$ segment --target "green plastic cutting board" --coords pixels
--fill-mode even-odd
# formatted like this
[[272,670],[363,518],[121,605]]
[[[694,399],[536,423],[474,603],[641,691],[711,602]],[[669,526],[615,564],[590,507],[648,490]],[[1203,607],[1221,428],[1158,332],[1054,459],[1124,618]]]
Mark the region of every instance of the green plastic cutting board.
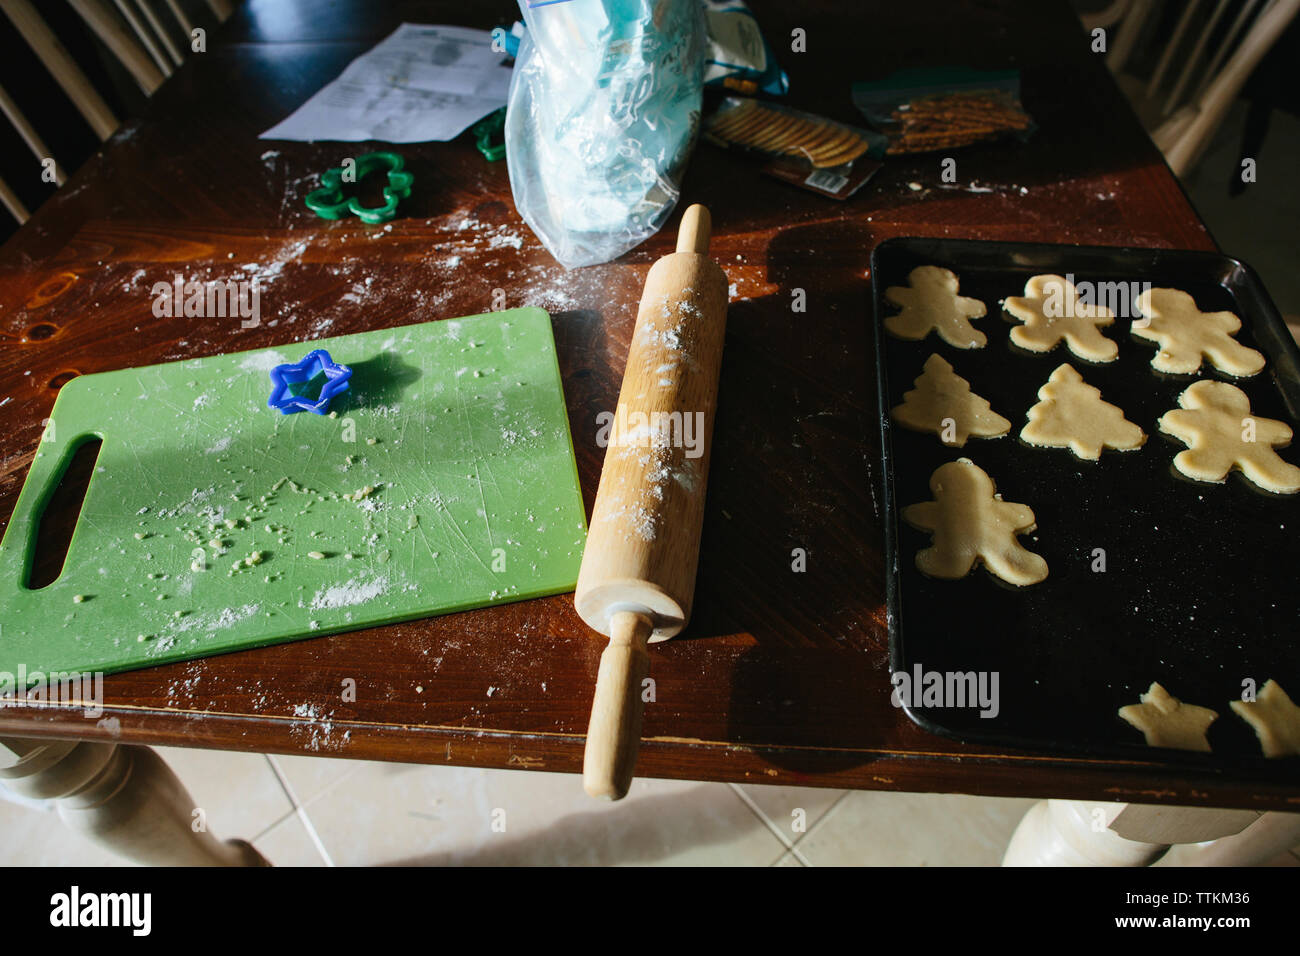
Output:
[[[549,317],[541,309],[525,308],[215,357],[79,377],[63,386],[0,549],[0,672],[111,672],[572,590],[585,541],[585,518]],[[103,442],[60,577],[39,591],[25,587],[41,512],[77,448],[97,435]],[[269,409],[270,367],[299,359],[318,346],[353,369],[350,390],[333,400],[331,417]]]

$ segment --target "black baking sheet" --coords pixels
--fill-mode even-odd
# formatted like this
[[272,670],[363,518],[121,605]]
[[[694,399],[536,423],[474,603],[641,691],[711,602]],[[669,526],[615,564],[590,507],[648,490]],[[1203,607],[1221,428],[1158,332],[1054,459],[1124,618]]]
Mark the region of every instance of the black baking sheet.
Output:
[[[1235,471],[1223,485],[1191,482],[1171,466],[1183,444],[1157,430],[1156,421],[1198,377],[1226,380],[1247,392],[1254,415],[1283,420],[1300,432],[1300,353],[1254,272],[1238,261],[1215,253],[911,238],[883,241],[871,257],[880,398],[892,672],[998,672],[999,714],[983,719],[976,708],[906,707],[910,717],[927,730],[968,741],[1123,759],[1153,755],[1140,733],[1115,714],[1157,681],[1182,701],[1212,708],[1221,715],[1208,732],[1213,755],[1161,750],[1161,758],[1209,765],[1248,764],[1264,773],[1300,777],[1300,759],[1264,760],[1252,728],[1228,708],[1250,678],[1259,688],[1271,677],[1300,700],[1300,497],[1263,493]],[[1252,379],[1235,379],[1204,366],[1198,376],[1170,376],[1150,368],[1156,345],[1134,337],[1124,316],[1102,331],[1119,343],[1119,360],[1101,366],[1080,360],[1063,344],[1045,355],[1013,347],[1001,299],[1022,294],[1027,278],[1042,273],[1073,274],[1077,282],[1140,282],[1187,291],[1202,311],[1231,310],[1243,319],[1237,340],[1266,354],[1267,369]],[[991,475],[1004,500],[1029,504],[1038,528],[1019,540],[1048,561],[1049,578],[1025,589],[1005,585],[981,566],[959,581],[930,580],[915,568],[915,555],[931,538],[900,520],[900,508],[932,498],[927,484],[934,468],[961,457],[969,458]],[[1068,449],[1032,447],[1017,438],[1039,389],[1062,362],[1068,362],[1147,433],[1146,445],[1135,451],[1105,450],[1097,463],[1077,459]],[[944,446],[937,437],[892,425],[887,415],[936,351],[1013,425],[1010,434],[994,440],[972,438],[961,448]],[[989,337],[984,349],[957,350],[931,335],[919,343],[900,340],[883,331],[882,318],[898,309],[883,298],[888,285],[906,285],[910,270],[928,263],[957,273],[961,294],[983,300],[989,312],[973,324]],[[1092,571],[1096,548],[1105,550],[1106,572]],[[1283,458],[1300,464],[1300,445],[1279,450]]]

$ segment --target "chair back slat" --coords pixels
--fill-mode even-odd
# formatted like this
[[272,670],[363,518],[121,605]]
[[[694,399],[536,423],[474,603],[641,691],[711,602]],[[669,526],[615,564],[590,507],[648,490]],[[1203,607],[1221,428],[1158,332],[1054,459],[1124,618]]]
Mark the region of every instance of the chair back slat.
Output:
[[1223,41],[1218,46],[1211,60],[1190,99],[1198,100],[1236,44],[1237,39],[1255,14],[1261,0],[1245,0]]
[[171,62],[166,58],[147,25],[143,23],[137,11],[130,0],[114,0],[115,6],[130,26],[149,53],[155,64],[165,76],[170,76],[173,70]]
[[178,0],[165,0],[166,4],[177,21],[185,35],[188,36],[193,32],[195,25],[178,2]]
[[21,226],[31,216],[25,206],[4,180],[0,177],[0,201],[15,218]]
[[1163,52],[1149,81],[1145,94],[1148,99],[1154,99],[1167,71],[1182,42],[1183,38],[1190,28],[1195,15],[1201,4],[1201,0],[1190,0],[1178,22],[1173,35]]
[[64,91],[99,138],[105,141],[118,126],[118,120],[86,76],[36,11],[29,0],[0,0],[0,7],[58,84]]
[[132,76],[146,96],[151,95],[162,83],[165,77],[106,4],[106,0],[66,0],[70,5]]
[[1206,24],[1200,33],[1190,55],[1186,59],[1184,66],[1167,99],[1163,108],[1163,115],[1168,116],[1178,104],[1219,23],[1233,0],[1219,0]]
[[135,0],[138,7],[158,37],[175,66],[180,66],[183,62],[183,54],[172,38],[169,32],[160,20],[149,0]]
[[[4,87],[0,85],[0,109],[19,133],[38,161],[54,158],[42,139],[15,102],[8,94]],[[55,160],[54,167],[57,185],[63,185],[65,178],[61,167]]]

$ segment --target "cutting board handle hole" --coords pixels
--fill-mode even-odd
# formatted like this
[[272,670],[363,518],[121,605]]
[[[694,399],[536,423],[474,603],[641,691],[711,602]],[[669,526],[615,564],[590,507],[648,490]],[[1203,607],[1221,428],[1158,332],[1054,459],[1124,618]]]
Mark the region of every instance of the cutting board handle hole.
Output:
[[68,550],[81,513],[90,480],[102,446],[102,438],[90,436],[76,446],[69,456],[57,485],[48,498],[37,523],[36,539],[25,588],[38,590],[46,587],[58,579],[62,573]]

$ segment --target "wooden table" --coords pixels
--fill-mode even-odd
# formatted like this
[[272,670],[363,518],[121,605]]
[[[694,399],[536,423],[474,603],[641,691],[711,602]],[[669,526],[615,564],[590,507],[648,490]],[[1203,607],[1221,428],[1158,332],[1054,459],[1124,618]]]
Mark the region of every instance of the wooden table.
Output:
[[[652,651],[658,699],[646,709],[639,775],[873,789],[1043,796],[1251,809],[1300,809],[1295,782],[1187,770],[1161,760],[1101,761],[969,746],[926,734],[890,704],[878,481],[879,455],[867,271],[872,246],[889,236],[918,235],[1209,249],[1216,245],[1115,88],[1064,1],[913,2],[858,4],[753,4],[791,79],[790,103],[856,123],[848,84],[905,66],[955,63],[1023,70],[1023,100],[1040,128],[1031,141],[958,152],[958,184],[941,184],[938,156],[894,159],[852,200],[838,204],[766,178],[735,157],[701,143],[686,178],[681,202],[706,201],[715,220],[713,252],[733,283],[695,615],[685,635]],[[60,383],[75,375],[491,310],[498,289],[509,306],[537,304],[552,311],[581,480],[589,509],[604,452],[596,446],[596,413],[614,406],[640,290],[649,264],[670,249],[671,229],[612,264],[565,273],[516,216],[504,163],[487,164],[467,140],[402,147],[418,186],[391,232],[314,218],[301,204],[318,174],[358,148],[258,141],[257,137],[403,20],[493,27],[517,16],[513,4],[336,2],[322,15],[305,3],[250,3],[154,97],[145,116],[126,125],[0,252],[0,429],[8,438],[0,471],[0,515],[9,515]],[[78,713],[25,706],[0,708],[0,734],[577,772],[602,640],[585,629],[565,595],[108,677],[106,721],[88,721]],[[262,323],[154,318],[148,288],[177,274],[225,278],[236,263],[283,263],[261,294]],[[793,28],[807,31],[807,53],[787,52]],[[792,548],[807,549],[807,572],[791,572]],[[807,291],[807,313],[791,313],[793,289]],[[345,678],[358,681],[356,702],[340,699]],[[523,236],[522,248],[489,241],[492,234]]]

